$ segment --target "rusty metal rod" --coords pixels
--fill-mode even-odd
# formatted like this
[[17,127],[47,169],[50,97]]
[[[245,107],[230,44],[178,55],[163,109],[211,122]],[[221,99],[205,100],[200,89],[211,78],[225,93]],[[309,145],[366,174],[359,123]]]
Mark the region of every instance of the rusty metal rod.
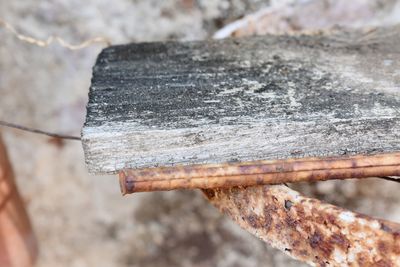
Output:
[[211,164],[184,166],[178,166],[138,169],[130,169],[124,170],[129,175],[134,176],[136,181],[160,180],[173,179],[181,179],[201,177],[208,177],[229,176],[253,174],[276,173],[294,171],[319,170],[332,169],[369,167],[395,165],[400,164],[400,153],[392,153],[388,154],[380,154],[368,156],[359,156],[361,155],[347,157],[311,158],[261,161],[233,163],[217,164]]
[[334,179],[364,178],[382,176],[400,176],[400,153],[393,153],[391,154],[383,154],[368,156],[354,156],[343,158],[317,158],[282,160],[227,164],[216,165],[178,166],[138,170],[130,169],[121,171],[119,175],[122,194],[126,194],[136,192],[200,188],[204,189],[211,188],[222,188],[238,186],[247,186],[293,182],[318,181]]
[[305,197],[285,186],[267,186],[242,188],[210,189],[204,191],[207,198],[226,215],[249,232],[294,258],[314,266],[392,266],[400,266],[400,224],[370,217],[337,207],[312,198]]

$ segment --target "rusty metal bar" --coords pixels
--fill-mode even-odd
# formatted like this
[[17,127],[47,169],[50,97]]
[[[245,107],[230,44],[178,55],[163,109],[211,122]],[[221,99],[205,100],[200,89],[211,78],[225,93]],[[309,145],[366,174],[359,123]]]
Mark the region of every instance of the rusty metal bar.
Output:
[[139,169],[130,169],[121,171],[119,175],[122,194],[126,194],[135,192],[200,188],[204,189],[211,188],[223,188],[237,186],[247,186],[284,183],[289,182],[316,181],[335,179],[364,178],[380,176],[400,176],[400,153],[392,153],[367,156],[360,155],[356,156],[323,158],[311,158],[265,161],[261,161],[242,163],[232,163],[216,165],[175,166],[159,168]]
[[242,188],[214,189],[204,190],[206,197],[218,208],[242,227],[258,237],[292,257],[314,266],[400,266],[400,224],[373,218],[346,210],[311,198],[304,197],[287,187],[280,185]]

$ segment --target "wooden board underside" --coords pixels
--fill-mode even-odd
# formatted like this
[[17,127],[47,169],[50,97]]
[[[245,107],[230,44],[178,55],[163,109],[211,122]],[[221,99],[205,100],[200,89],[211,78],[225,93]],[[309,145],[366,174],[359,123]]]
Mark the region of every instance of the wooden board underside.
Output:
[[99,56],[94,68],[86,119],[82,134],[83,145],[88,168],[91,173],[114,173],[124,169],[163,166],[295,158],[337,156],[349,154],[374,154],[400,151],[400,50],[398,34],[388,34],[383,38],[369,39],[358,33],[346,34],[339,36],[271,36],[183,43],[172,42],[132,44],[107,48]]

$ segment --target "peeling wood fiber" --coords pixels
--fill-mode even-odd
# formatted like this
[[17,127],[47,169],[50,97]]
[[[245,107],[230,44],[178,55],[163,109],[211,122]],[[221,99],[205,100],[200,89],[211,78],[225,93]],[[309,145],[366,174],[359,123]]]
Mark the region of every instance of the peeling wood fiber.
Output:
[[348,33],[338,36],[270,36],[181,43],[175,42],[145,43],[114,46],[104,49],[98,58],[94,67],[86,120],[82,133],[82,138],[86,162],[90,172],[99,174],[116,173],[124,169],[130,169],[180,165],[207,164],[314,157],[339,157],[349,155],[370,155],[400,152],[400,38],[397,29],[389,29],[384,38],[363,38],[362,33]]

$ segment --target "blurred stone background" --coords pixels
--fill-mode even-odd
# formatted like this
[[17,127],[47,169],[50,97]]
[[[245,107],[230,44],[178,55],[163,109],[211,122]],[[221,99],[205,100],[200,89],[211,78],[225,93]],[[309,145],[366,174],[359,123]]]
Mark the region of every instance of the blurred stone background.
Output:
[[[37,266],[43,267],[52,266],[227,266],[302,266],[241,229],[223,216],[204,199],[200,192],[186,191],[142,193],[121,197],[116,176],[89,176],[85,168],[81,143],[45,137],[8,129],[0,129],[7,144],[20,189],[28,208],[40,245],[40,254]],[[291,1],[231,0],[93,0],[36,0],[16,1],[0,0],[0,17],[16,27],[19,32],[44,40],[50,35],[57,35],[72,43],[77,43],[96,36],[107,37],[114,44],[133,42],[163,40],[189,40],[210,38],[218,29],[246,15],[264,8],[296,4],[301,7],[312,2],[304,0]],[[0,27],[0,119],[49,131],[78,135],[83,123],[92,66],[103,45],[94,45],[78,51],[70,51],[56,44],[43,48],[21,42]],[[365,181],[326,182],[295,187],[303,192],[354,210],[400,222],[399,184],[375,179]],[[300,9],[296,12],[281,12],[287,17],[276,19],[282,32],[282,20],[293,29],[307,29],[307,21],[303,18],[322,19],[321,28],[328,28],[342,23],[352,27],[392,25],[400,22],[400,4],[396,1],[322,1],[313,9]],[[322,8],[329,13],[319,13]],[[288,16],[297,17],[292,22]]]

